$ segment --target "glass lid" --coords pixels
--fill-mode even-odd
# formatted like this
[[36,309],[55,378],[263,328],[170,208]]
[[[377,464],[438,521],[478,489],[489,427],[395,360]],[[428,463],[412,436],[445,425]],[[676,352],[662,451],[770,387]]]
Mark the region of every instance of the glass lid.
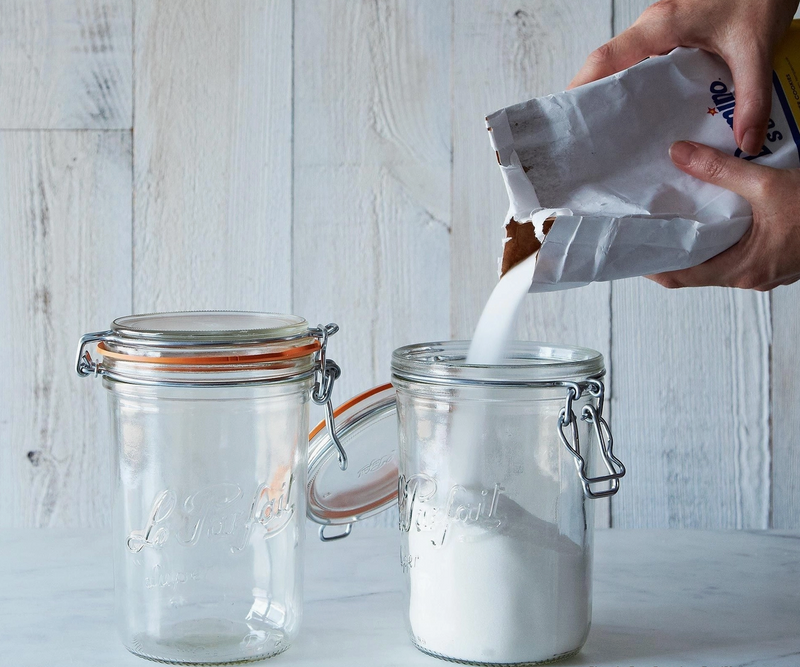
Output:
[[113,359],[120,363],[157,364],[163,368],[171,367],[175,369],[184,366],[234,368],[261,363],[286,362],[304,359],[304,372],[310,369],[313,357],[320,348],[319,329],[310,329],[305,319],[294,315],[238,311],[185,311],[126,316],[114,320],[111,330],[97,335],[97,350],[107,366]]
[[307,494],[309,519],[323,525],[345,525],[375,515],[396,503],[398,480],[398,436],[395,391],[390,383],[368,390],[335,409],[336,433],[347,454],[348,464],[344,472],[340,468],[336,449],[323,420],[310,433],[309,472]]
[[114,320],[111,330],[120,335],[135,338],[158,340],[200,340],[210,339],[219,341],[264,340],[297,336],[307,333],[308,323],[304,318],[293,315],[240,311],[186,311],[125,316]]

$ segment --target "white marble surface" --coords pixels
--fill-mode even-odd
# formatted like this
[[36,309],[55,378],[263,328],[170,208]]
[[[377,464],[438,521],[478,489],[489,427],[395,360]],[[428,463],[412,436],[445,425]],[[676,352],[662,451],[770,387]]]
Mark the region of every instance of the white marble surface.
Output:
[[[594,618],[591,634],[581,654],[559,665],[595,667],[797,667],[800,663],[800,532],[605,530],[596,535]],[[113,628],[112,576],[109,535],[89,531],[21,530],[6,532],[0,543],[0,667],[145,666],[146,662],[124,651]],[[306,576],[306,615],[300,638],[290,650],[265,665],[340,667],[445,665],[413,649],[406,636],[401,607],[397,533],[386,529],[356,529],[349,539],[323,545],[309,534]]]

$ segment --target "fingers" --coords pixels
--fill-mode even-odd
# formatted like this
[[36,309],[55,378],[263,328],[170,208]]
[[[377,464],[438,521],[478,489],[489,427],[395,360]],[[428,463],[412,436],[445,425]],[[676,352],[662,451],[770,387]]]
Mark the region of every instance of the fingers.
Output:
[[752,281],[746,282],[742,279],[733,281],[729,278],[723,278],[723,273],[706,265],[706,263],[689,269],[646,276],[645,277],[668,289],[710,286],[733,287],[743,289],[751,289],[761,292],[771,291],[777,287],[791,285],[800,280],[800,276],[795,276],[758,284]]
[[[796,198],[799,170],[778,170],[728,155],[710,147],[689,142],[678,142],[669,149],[674,163],[685,172],[702,180],[729,189],[750,201],[754,211],[754,223],[738,242],[727,250],[699,265],[682,270],[663,273],[647,277],[664,286],[670,288],[708,286],[721,286],[768,291],[782,284],[789,284],[797,279],[798,255],[800,248],[800,236],[783,222],[797,220],[797,212],[792,203]],[[775,218],[776,205],[782,217]]]
[[[724,153],[708,146],[685,141],[674,143],[670,148],[670,155],[676,166],[689,175],[735,192],[755,205],[765,199],[768,180],[775,170]],[[752,234],[752,227],[737,244],[720,254],[699,265],[683,270],[663,273],[648,277],[665,287],[671,288],[704,286],[757,287],[757,285],[743,284],[742,276]]]
[[[672,289],[686,287],[714,286],[737,287],[744,287],[742,280],[743,271],[747,275],[747,258],[752,250],[753,236],[752,226],[738,242],[723,252],[696,266],[680,270],[646,276],[664,287]],[[755,284],[746,287],[754,288]]]
[[772,68],[769,54],[758,52],[754,49],[742,50],[723,55],[732,72],[736,97],[736,106],[734,114],[734,134],[738,146],[749,155],[757,155],[761,150],[765,140],[772,102]]
[[650,279],[664,287],[672,289],[686,287],[715,286],[733,286],[731,279],[740,267],[741,251],[735,246],[730,249],[697,266],[686,269],[647,276]]
[[686,141],[679,141],[670,146],[670,156],[677,167],[686,173],[703,181],[714,184],[737,193],[752,203],[763,201],[768,180],[775,170],[771,168],[729,155],[710,147]]
[[677,41],[656,26],[645,24],[635,24],[590,54],[585,63],[569,85],[568,89],[614,74],[634,65],[651,56],[665,53],[678,46]]

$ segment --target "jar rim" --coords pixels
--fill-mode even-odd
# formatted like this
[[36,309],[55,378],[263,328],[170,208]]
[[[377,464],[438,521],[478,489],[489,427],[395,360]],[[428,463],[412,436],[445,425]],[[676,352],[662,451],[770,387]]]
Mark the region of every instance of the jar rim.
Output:
[[588,348],[531,341],[517,341],[508,344],[506,360],[498,364],[466,364],[470,341],[457,340],[408,345],[394,350],[392,357],[392,375],[399,379],[435,384],[507,385],[511,386],[602,377],[605,373],[603,354]]

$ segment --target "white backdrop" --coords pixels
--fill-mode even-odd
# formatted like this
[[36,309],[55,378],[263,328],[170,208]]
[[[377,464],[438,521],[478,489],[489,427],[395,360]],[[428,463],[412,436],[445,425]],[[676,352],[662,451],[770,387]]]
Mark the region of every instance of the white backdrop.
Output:
[[[104,329],[116,315],[167,309],[233,308],[295,312],[314,322],[337,321],[343,329],[332,341],[332,355],[344,368],[338,399],[388,379],[390,350],[404,343],[469,336],[493,284],[507,200],[482,121],[488,111],[565,87],[589,51],[629,25],[648,3],[638,0],[0,0],[0,421],[0,526],[103,526],[109,522],[108,446],[103,390],[97,382],[81,381],[72,369],[75,344],[82,332]],[[528,298],[520,337],[595,347],[606,355],[617,450],[630,469],[621,493],[600,512],[600,525],[632,527],[800,527],[800,381],[798,288],[781,288],[770,294],[714,289],[670,292],[638,279]]]

